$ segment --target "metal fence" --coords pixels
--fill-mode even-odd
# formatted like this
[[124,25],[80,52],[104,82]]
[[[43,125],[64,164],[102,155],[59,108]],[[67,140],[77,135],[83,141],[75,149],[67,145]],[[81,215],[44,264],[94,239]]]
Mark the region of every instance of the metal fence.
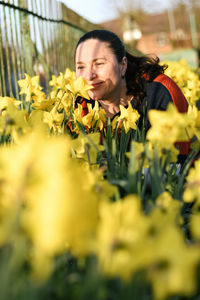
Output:
[[45,90],[52,74],[58,75],[60,72],[64,72],[67,67],[74,69],[73,63],[74,59],[73,55],[75,46],[80,36],[86,31],[97,28],[97,25],[91,23],[81,17],[56,0],[5,0],[0,2],[0,96],[6,96],[16,97],[20,99],[17,81],[24,77],[25,72],[31,76],[36,75],[40,75],[40,83]]

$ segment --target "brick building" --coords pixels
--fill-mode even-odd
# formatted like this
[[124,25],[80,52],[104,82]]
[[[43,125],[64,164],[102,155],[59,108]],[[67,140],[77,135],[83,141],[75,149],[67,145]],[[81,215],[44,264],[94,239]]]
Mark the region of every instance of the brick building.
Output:
[[173,31],[170,27],[169,18],[169,11],[164,12],[159,14],[152,15],[144,15],[137,23],[133,20],[134,24],[133,26],[140,29],[141,33],[141,37],[139,39],[130,41],[127,44],[124,38],[124,33],[126,29],[125,22],[126,18],[114,19],[100,24],[103,26],[103,27],[114,32],[120,36],[129,47],[131,44],[143,53],[148,54],[155,54],[157,55],[170,52],[175,49],[193,48],[191,35],[189,17],[185,18],[182,16],[176,16],[175,22],[176,26]]

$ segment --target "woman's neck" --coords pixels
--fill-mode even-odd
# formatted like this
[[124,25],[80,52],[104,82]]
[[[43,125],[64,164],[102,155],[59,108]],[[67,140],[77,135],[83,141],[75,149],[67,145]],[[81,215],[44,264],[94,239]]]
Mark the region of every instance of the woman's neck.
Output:
[[125,79],[123,79],[119,85],[118,90],[119,91],[116,91],[114,98],[110,99],[108,99],[98,100],[98,101],[103,109],[105,110],[106,114],[106,116],[111,118],[120,111],[120,105],[125,106],[127,106],[130,101],[131,101],[132,97],[131,95],[127,95],[127,88]]
[[127,95],[126,94],[122,96],[124,97],[117,98],[116,100],[98,100],[98,101],[103,109],[105,110],[106,114],[106,116],[111,118],[120,111],[120,105],[125,106],[127,106],[130,101],[131,101],[132,97],[133,96]]

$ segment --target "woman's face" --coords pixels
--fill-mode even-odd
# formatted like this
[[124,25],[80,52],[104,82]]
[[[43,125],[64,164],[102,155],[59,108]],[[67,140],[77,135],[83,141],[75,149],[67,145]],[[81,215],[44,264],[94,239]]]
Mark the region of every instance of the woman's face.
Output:
[[91,99],[96,100],[108,100],[113,101],[119,97],[123,79],[122,78],[126,71],[127,65],[127,60],[125,56],[120,64],[109,46],[108,43],[100,41],[96,39],[89,39],[79,44],[76,51],[75,61],[76,67],[76,73],[77,77],[81,76],[86,79],[87,83],[93,87],[88,93]]

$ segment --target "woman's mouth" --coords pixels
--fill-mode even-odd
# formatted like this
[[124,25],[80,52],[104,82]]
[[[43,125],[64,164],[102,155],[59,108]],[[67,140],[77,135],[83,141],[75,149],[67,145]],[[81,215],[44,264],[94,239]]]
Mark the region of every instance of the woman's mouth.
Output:
[[90,84],[93,88],[97,88],[104,82],[100,82],[96,83]]

